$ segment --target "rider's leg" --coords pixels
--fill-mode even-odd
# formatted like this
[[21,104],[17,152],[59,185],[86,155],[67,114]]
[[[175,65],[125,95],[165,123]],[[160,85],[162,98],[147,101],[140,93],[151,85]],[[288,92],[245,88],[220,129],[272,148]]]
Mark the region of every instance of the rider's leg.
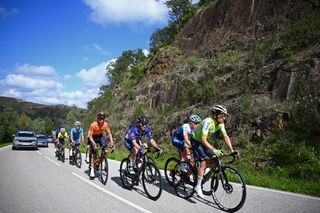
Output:
[[89,152],[91,157],[90,162],[90,177],[93,178],[95,177],[94,168],[94,163],[95,159],[94,148],[91,143],[90,147],[90,151]]

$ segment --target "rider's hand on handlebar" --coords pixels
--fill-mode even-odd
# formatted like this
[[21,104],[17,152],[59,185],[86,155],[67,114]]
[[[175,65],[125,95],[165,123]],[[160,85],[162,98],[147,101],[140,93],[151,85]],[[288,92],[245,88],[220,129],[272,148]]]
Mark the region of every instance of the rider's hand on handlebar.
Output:
[[161,154],[162,154],[163,150],[159,147],[157,147],[155,148],[158,153]]
[[239,156],[239,152],[236,150],[231,150],[229,154],[233,156],[239,157],[237,156]]
[[215,149],[214,151],[213,151],[216,156],[219,157],[223,154],[222,151],[222,150]]

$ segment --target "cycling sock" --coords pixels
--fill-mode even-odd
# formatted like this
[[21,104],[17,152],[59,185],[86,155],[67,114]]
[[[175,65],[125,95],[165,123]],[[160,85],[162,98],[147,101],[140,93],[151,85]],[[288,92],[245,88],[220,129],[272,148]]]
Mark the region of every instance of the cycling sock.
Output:
[[197,185],[196,186],[197,188],[201,188],[201,184],[203,177],[198,176]]

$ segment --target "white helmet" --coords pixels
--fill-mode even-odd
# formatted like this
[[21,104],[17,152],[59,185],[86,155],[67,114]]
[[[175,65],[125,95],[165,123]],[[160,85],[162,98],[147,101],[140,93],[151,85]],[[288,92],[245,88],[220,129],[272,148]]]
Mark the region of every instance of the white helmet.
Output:
[[80,121],[76,121],[75,124],[75,126],[81,126],[81,122]]
[[211,109],[211,111],[213,114],[218,113],[222,113],[227,114],[227,110],[224,106],[220,105],[214,105]]
[[61,128],[60,131],[61,132],[65,132],[65,128]]

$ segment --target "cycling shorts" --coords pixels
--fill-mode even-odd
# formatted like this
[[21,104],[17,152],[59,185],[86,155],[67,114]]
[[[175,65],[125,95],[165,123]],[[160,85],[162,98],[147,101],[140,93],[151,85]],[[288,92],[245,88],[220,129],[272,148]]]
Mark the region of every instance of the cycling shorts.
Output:
[[[125,142],[124,144],[127,149],[131,152],[134,146],[131,140],[126,140],[125,138]],[[138,159],[142,157],[142,153],[141,149],[137,152],[136,156]],[[141,144],[142,146],[141,141],[137,141],[137,142],[141,147]]]
[[59,139],[60,144],[65,145],[65,140],[63,139]]
[[[106,138],[101,135],[97,135],[97,136],[94,135],[92,136],[95,143],[100,145],[102,148],[103,149],[107,149],[107,143]],[[94,151],[94,148],[92,143],[90,143],[91,152],[92,151]]]
[[177,136],[177,135],[176,131],[174,134],[173,132],[172,141],[171,139],[172,145],[173,145],[178,148],[179,151],[183,151],[186,147],[186,142],[184,140],[180,140]]
[[207,148],[200,142],[192,138],[191,139],[191,143],[192,147],[194,150],[195,155],[199,160],[201,163],[204,159],[205,161],[206,156],[210,157],[208,158],[213,158],[211,157],[215,156],[212,150],[211,150]]

